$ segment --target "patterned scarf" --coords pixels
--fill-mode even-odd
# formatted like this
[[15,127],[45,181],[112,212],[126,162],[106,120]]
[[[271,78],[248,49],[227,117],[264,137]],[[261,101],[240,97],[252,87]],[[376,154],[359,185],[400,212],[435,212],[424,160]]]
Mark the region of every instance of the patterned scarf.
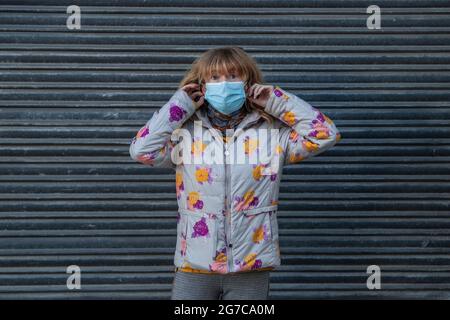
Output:
[[247,111],[244,105],[239,109],[235,111],[228,115],[221,113],[215,109],[207,102],[206,103],[207,115],[210,121],[212,126],[216,129],[220,130],[224,136],[226,133],[226,129],[234,129],[247,114]]

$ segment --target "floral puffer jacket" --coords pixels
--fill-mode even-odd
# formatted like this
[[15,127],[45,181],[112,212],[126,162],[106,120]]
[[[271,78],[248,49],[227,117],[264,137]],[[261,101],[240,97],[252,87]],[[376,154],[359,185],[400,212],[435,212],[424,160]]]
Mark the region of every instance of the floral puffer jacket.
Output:
[[[184,90],[178,89],[166,104],[162,106],[138,132],[131,142],[129,151],[132,159],[148,166],[174,168],[176,175],[176,195],[178,204],[177,225],[177,239],[174,257],[175,270],[209,273],[228,273],[274,269],[280,265],[280,252],[277,213],[279,188],[283,165],[298,163],[309,157],[315,156],[334,146],[342,137],[331,119],[294,94],[275,86],[263,110],[274,117],[271,124],[256,110],[246,115],[231,135],[222,138],[221,133],[212,127],[203,107],[196,110],[191,99]],[[248,161],[244,163],[228,160],[239,149],[247,159],[260,153],[265,146],[270,154],[264,163]],[[187,156],[200,158],[208,153],[222,156],[222,162],[190,161]],[[259,129],[275,129],[278,133],[275,137],[269,133],[264,136],[254,133],[265,131]],[[199,127],[204,131],[199,135],[195,134]],[[176,137],[177,132],[182,134],[182,139]]]

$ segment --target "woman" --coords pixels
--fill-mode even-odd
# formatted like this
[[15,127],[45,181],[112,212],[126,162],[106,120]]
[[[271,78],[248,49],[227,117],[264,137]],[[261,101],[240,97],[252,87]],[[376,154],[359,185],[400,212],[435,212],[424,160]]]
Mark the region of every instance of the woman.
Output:
[[341,135],[332,120],[300,98],[277,86],[262,84],[262,75],[254,59],[239,47],[222,47],[208,50],[195,60],[173,96],[137,133],[130,144],[130,154],[133,159],[149,166],[173,168],[176,172],[176,193],[178,205],[177,238],[174,261],[175,275],[172,290],[172,299],[267,299],[269,290],[269,272],[280,265],[280,253],[277,216],[279,186],[283,165],[298,163],[305,159],[319,154],[335,145]]

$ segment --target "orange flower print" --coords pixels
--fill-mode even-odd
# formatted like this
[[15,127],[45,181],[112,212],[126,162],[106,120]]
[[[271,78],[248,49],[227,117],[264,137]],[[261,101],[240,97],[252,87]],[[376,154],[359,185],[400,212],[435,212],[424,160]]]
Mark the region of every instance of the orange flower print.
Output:
[[254,169],[252,171],[252,175],[254,180],[258,181],[260,180],[262,176],[262,172],[263,166],[261,165],[253,165]]
[[318,139],[324,139],[328,138],[330,134],[328,126],[326,125],[325,124],[327,118],[326,117],[322,112],[318,111],[318,113],[316,119],[315,118],[309,126],[315,130],[310,131],[308,135],[308,136],[317,138]]
[[289,162],[292,163],[296,163],[301,161],[304,160],[304,157],[299,154],[295,153],[290,153],[289,158]]
[[313,152],[317,150],[318,150],[319,146],[315,143],[312,142],[308,140],[304,140],[303,139],[302,144],[307,151],[309,152]]
[[181,195],[181,192],[185,190],[184,189],[183,176],[181,172],[176,172],[176,191],[177,199],[180,199]]
[[250,139],[250,137],[248,136],[246,136],[243,143],[244,143],[244,150],[245,154],[250,155],[258,148],[258,139]]
[[198,183],[202,184],[205,182],[212,183],[211,168],[203,167],[196,166],[196,169],[195,176]]
[[198,156],[202,155],[202,154],[206,148],[206,144],[205,144],[200,140],[194,140],[191,146],[191,154],[195,155],[193,156]]
[[[263,177],[263,169],[270,166],[270,163],[266,164],[253,165],[252,175],[254,180],[259,181]],[[277,173],[274,173],[270,175],[264,175],[265,176],[270,176],[270,180],[273,181],[275,181],[277,177]]]
[[226,247],[223,247],[220,251],[216,251],[216,255],[213,263],[209,265],[209,269],[211,272],[226,273],[227,273],[227,264]]
[[284,122],[290,126],[292,126],[297,122],[295,113],[291,111],[288,111],[283,114],[282,119]]
[[299,137],[299,135],[297,131],[295,130],[291,130],[289,136],[289,140],[293,142],[294,143],[296,143],[298,141]]
[[267,225],[264,224],[258,227],[253,230],[252,240],[254,243],[258,243],[258,244],[264,240],[269,240],[269,234],[268,230]]
[[282,154],[284,152],[283,148],[279,143],[276,148],[276,153],[278,154]]
[[198,209],[202,209],[203,207],[203,202],[204,201],[200,200],[200,195],[198,192],[194,192],[194,190],[192,193],[191,191],[187,197],[187,201],[188,209],[193,210]]
[[235,196],[235,207],[237,211],[245,210],[251,208],[252,208],[258,205],[259,201],[258,197],[254,195],[254,190],[250,190],[245,193],[243,197],[241,199],[239,196]]
[[259,259],[257,259],[257,254],[255,253],[249,253],[244,259],[244,261],[234,261],[237,266],[239,271],[246,271],[261,268],[263,262]]

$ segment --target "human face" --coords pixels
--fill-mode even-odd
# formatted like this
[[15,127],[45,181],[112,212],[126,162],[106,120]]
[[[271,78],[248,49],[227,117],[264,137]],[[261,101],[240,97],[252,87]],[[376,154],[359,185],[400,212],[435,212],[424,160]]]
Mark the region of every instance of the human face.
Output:
[[[230,73],[224,74],[213,73],[206,81],[207,83],[212,82],[214,83],[219,82],[225,81],[234,82],[244,81],[245,84],[245,80],[240,77],[237,73],[233,72]],[[206,87],[202,84],[201,92],[202,92],[204,96],[206,92]],[[248,88],[247,83],[245,86],[245,90],[247,93]]]

